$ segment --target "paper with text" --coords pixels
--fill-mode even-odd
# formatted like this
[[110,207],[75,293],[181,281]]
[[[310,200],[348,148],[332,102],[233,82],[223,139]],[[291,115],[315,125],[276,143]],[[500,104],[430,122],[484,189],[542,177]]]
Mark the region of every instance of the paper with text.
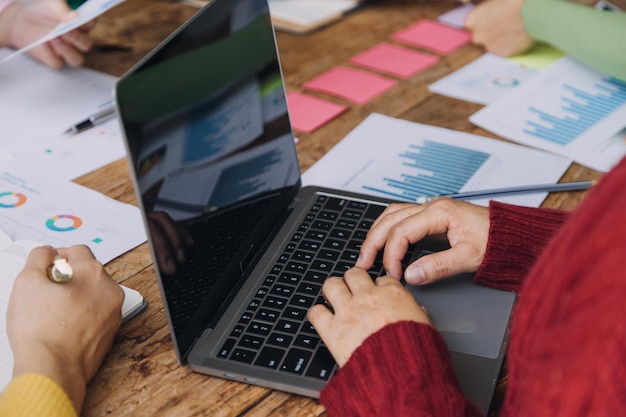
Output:
[[[0,65],[0,88],[2,95],[0,102],[0,138],[0,153],[10,154],[13,158],[35,165],[43,172],[65,180],[76,178],[126,156],[126,152],[117,118],[113,118],[93,128],[72,136],[62,133],[69,127],[107,106],[112,106],[112,94],[116,77],[84,68],[65,68],[59,71],[52,70],[26,56],[21,56],[4,65]],[[0,50],[1,55],[7,50]]]

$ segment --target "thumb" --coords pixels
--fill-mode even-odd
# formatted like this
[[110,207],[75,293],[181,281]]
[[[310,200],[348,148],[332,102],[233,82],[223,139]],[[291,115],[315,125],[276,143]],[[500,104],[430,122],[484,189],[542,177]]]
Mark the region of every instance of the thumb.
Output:
[[474,266],[472,261],[460,247],[455,247],[442,251],[429,254],[422,257],[410,264],[405,270],[404,277],[407,283],[413,285],[420,285],[434,282],[444,278],[463,273],[475,271],[479,265]]

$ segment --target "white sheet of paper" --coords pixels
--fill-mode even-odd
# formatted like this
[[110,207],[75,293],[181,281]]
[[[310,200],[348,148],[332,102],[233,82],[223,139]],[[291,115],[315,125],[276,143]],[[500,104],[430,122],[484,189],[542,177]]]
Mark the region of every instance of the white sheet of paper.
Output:
[[430,91],[450,97],[481,104],[487,105],[518,88],[535,75],[537,71],[521,65],[513,61],[490,53],[486,53],[458,70],[438,80],[429,86]]
[[338,15],[354,8],[358,5],[359,0],[335,0],[331,1],[327,0],[269,0],[269,6],[272,17],[281,19],[301,25],[307,26],[313,24],[318,21],[323,21],[333,16]]
[[[102,124],[73,136],[68,136],[63,133],[66,129],[106,106],[111,106],[116,77],[84,68],[66,68],[58,71],[52,70],[25,55],[0,66],[0,90],[2,94],[0,101],[0,113],[2,120],[0,124],[0,152],[39,167],[42,171],[61,179],[73,179],[124,157],[126,152],[117,118],[112,118]],[[1,57],[7,50],[0,50]]]
[[607,77],[569,57],[564,57],[526,82],[521,87],[499,99],[470,117],[471,122],[502,137],[527,145],[566,156],[581,164],[599,171],[607,171],[626,154],[626,143],[618,134],[626,125],[626,83]]
[[90,247],[95,256],[101,263],[105,263],[146,241],[146,235],[140,211],[137,207],[117,201],[95,191],[72,182],[57,179],[42,170],[19,161],[3,160],[0,169],[0,229],[6,233],[14,240],[29,239],[56,247],[66,247],[78,244],[84,244]]
[[[373,113],[303,174],[303,185],[319,185],[405,201],[414,201],[418,197],[460,192],[535,184],[556,183],[571,163],[570,159],[546,152],[462,132],[420,124]],[[548,193],[533,193],[531,194],[498,196],[495,200],[520,205],[539,207]],[[490,198],[479,198],[471,200],[475,204],[487,205]]]
[[79,15],[71,21],[59,24],[46,35],[34,42],[12,53],[0,58],[0,63],[7,61],[32,49],[40,45],[80,27],[89,22],[108,10],[124,1],[125,0],[88,0],[75,10]]

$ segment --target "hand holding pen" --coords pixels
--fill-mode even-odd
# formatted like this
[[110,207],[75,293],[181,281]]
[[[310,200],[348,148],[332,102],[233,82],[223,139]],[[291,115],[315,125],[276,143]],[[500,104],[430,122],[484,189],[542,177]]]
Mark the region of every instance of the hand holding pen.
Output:
[[113,106],[110,106],[89,116],[89,117],[73,125],[66,130],[64,134],[68,135],[72,135],[80,133],[104,122],[115,116],[115,110]]

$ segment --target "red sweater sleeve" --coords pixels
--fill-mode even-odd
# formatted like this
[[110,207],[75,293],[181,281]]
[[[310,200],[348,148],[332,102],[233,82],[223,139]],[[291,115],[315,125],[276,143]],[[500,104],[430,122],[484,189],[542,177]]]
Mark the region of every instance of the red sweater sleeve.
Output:
[[492,201],[490,205],[490,225],[489,238],[483,263],[475,275],[476,282],[495,288],[513,291],[518,291],[524,279],[547,243],[569,217],[568,212],[551,209],[516,206]]
[[461,394],[445,342],[439,333],[430,326],[407,321],[389,325],[369,337],[354,353],[348,362],[338,372],[321,393],[320,399],[330,416],[353,417],[416,417],[420,416],[457,417],[480,416],[480,411]]

